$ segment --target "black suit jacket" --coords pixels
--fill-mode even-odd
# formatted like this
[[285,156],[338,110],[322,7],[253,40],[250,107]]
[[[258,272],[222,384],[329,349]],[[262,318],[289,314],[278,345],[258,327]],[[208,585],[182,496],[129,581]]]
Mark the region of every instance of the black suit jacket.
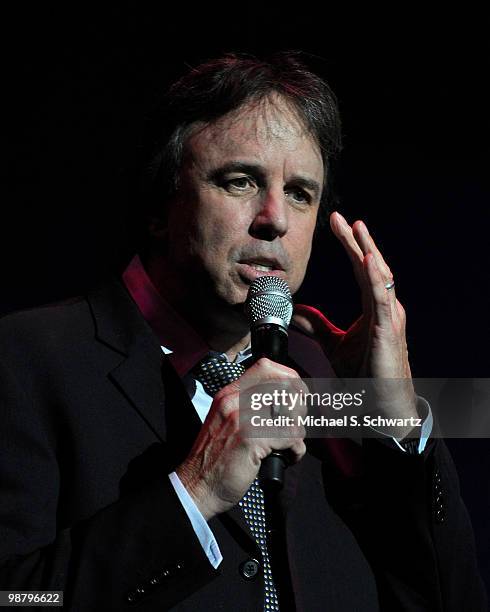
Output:
[[[216,571],[211,566],[166,475],[185,457],[200,426],[191,404],[175,372],[163,356],[158,342],[120,281],[113,281],[98,288],[85,298],[11,315],[0,321],[1,496],[0,515],[0,588],[5,589],[48,589],[65,591],[65,609],[81,611],[102,610],[256,611],[262,608],[263,583],[260,572],[253,580],[245,580],[240,569],[248,559],[262,559],[238,507],[209,521],[225,559]],[[459,496],[456,472],[443,443],[433,441],[423,456],[410,456],[372,439],[359,449],[363,473],[348,477],[339,470],[334,447],[323,441],[310,442],[306,458],[288,470],[280,507],[284,523],[283,560],[287,558],[293,592],[283,603],[283,609],[317,611],[476,610],[486,610],[483,591],[476,567],[473,538],[467,514]],[[293,330],[290,343],[292,358],[298,367],[312,376],[329,376],[332,370],[317,343]]]

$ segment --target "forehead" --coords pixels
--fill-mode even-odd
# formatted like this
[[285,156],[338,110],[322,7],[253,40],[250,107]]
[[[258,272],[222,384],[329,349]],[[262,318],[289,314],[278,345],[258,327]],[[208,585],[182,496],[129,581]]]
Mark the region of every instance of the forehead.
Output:
[[247,104],[217,120],[211,124],[196,126],[186,144],[186,150],[195,163],[207,167],[230,159],[253,160],[268,164],[295,164],[296,170],[301,169],[315,175],[317,179],[323,174],[323,162],[319,146],[315,139],[290,103],[278,95]]

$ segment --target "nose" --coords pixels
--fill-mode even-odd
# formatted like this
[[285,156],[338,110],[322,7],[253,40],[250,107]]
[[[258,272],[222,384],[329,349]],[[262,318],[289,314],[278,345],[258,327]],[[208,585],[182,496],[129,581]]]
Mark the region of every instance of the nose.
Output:
[[263,240],[272,241],[277,237],[282,237],[288,232],[288,213],[287,204],[283,190],[268,189],[263,195],[260,201],[260,207],[251,224],[249,232],[254,238]]

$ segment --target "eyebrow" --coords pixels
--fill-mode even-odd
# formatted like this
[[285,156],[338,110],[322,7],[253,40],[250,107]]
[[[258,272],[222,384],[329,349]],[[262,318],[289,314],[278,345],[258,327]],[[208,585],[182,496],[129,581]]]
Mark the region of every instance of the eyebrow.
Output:
[[302,187],[312,192],[315,198],[319,198],[321,192],[321,188],[320,184],[316,181],[312,179],[307,178],[300,175],[295,175],[288,181],[287,185],[293,185],[297,186]]
[[[228,173],[237,172],[254,175],[265,183],[266,173],[263,167],[257,164],[248,163],[246,162],[235,161],[233,162],[226,163],[210,172],[208,178],[212,180],[218,180]],[[287,182],[287,186],[298,186],[306,189],[312,192],[315,197],[319,197],[322,189],[320,184],[316,181],[301,175],[293,175]]]
[[226,174],[234,172],[241,172],[247,174],[252,174],[262,179],[265,179],[265,172],[262,166],[245,162],[236,161],[226,163],[213,170],[209,173],[208,178],[215,180],[222,178]]

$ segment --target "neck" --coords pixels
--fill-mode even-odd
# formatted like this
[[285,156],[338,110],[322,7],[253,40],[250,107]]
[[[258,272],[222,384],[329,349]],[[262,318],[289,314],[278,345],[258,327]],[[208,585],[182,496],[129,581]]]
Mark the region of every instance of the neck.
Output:
[[230,361],[234,360],[239,352],[245,350],[250,343],[250,334],[246,334],[248,335],[242,338],[238,342],[234,342],[234,339],[229,339],[227,340],[222,337],[220,338],[216,338],[216,341],[211,340],[207,340],[209,345],[211,349],[216,351],[225,353]]

